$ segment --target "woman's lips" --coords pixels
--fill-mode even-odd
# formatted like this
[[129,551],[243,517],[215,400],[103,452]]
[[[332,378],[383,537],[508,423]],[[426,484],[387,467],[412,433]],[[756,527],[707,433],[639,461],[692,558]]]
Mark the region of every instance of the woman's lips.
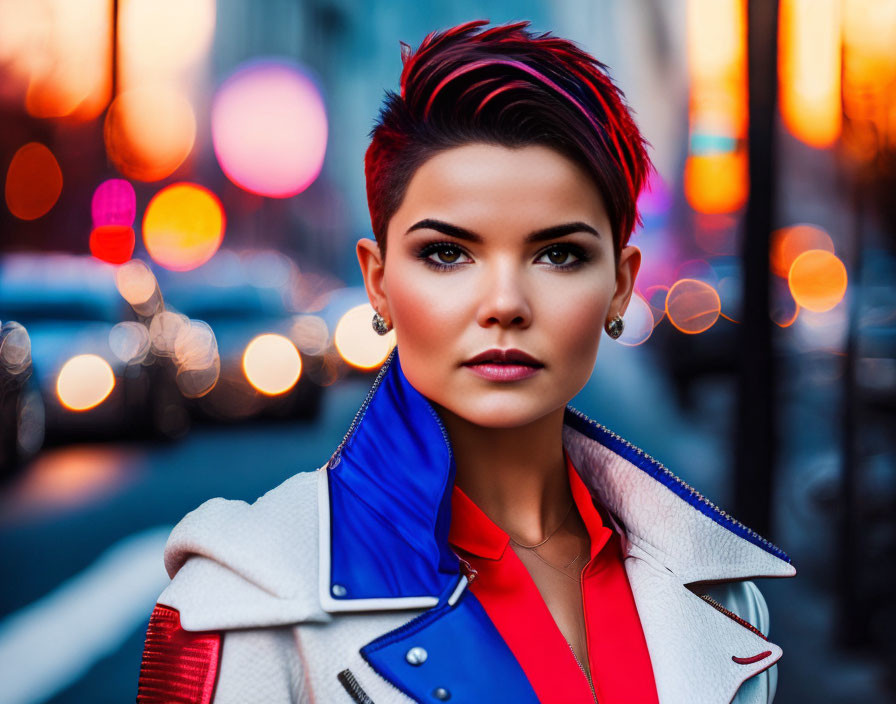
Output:
[[464,363],[465,367],[486,380],[503,382],[516,381],[528,378],[538,373],[544,366],[540,361],[520,350],[513,349],[507,350],[493,349],[476,355]]

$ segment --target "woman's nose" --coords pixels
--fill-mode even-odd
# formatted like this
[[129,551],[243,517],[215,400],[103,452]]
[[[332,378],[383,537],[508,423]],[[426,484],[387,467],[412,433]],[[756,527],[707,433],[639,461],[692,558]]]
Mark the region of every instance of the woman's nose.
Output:
[[528,327],[531,322],[532,312],[529,302],[529,296],[522,275],[512,266],[494,266],[483,271],[484,279],[480,288],[481,293],[477,320],[484,327],[496,325],[502,327]]

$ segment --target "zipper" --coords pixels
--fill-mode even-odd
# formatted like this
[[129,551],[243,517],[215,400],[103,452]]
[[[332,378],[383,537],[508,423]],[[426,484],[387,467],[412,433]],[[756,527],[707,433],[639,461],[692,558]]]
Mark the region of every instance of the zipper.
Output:
[[345,669],[337,674],[337,678],[346,690],[353,701],[359,704],[374,704],[373,700],[370,698],[360,685],[354,675],[349,669]]
[[569,647],[571,652],[583,675],[586,679],[588,683],[592,693],[593,700],[595,704],[599,704],[597,699],[592,680],[590,676],[585,670],[582,664],[576,655],[570,643],[567,641]]
[[733,620],[762,638],[767,641],[768,639],[761,631],[751,624],[735,614],[723,606],[717,601],[708,595],[699,595],[699,597]]
[[357,411],[348,429],[343,438],[332,455],[327,465],[328,469],[333,467],[338,461],[339,456],[353,433],[365,414],[373,395],[378,388],[382,379],[391,363],[395,353],[393,348],[393,351],[382,366],[379,371],[372,385],[368,391],[361,405]]
[[[366,413],[373,396],[379,388],[383,378],[391,366],[395,358],[397,348],[394,348],[387,359],[382,365],[347,431],[326,465],[327,469],[335,467],[338,463],[340,455]],[[453,461],[453,452],[447,431],[441,419],[427,400],[427,407],[439,427],[449,455],[449,461]]]
[[784,551],[721,509],[695,489],[682,480],[661,463],[642,450],[603,425],[591,419],[575,408],[568,407],[569,411],[581,421],[609,436],[649,462],[651,466],[673,481],[695,499],[709,508],[712,513],[719,518],[721,523],[738,528],[752,538],[752,542],[759,542],[769,552],[791,564],[790,558]]

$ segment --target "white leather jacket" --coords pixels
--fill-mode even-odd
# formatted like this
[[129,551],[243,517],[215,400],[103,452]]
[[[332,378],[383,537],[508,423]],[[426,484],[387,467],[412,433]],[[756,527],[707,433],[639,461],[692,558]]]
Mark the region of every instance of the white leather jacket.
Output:
[[[385,365],[347,435],[327,465],[315,471],[299,473],[252,503],[214,498],[186,516],[173,530],[165,551],[166,568],[173,579],[157,601],[178,611],[183,630],[224,632],[213,701],[217,704],[300,702],[397,704],[411,702],[537,702],[524,673],[469,589],[447,540],[455,465],[443,426],[427,401],[409,385],[394,354]],[[657,462],[599,424],[569,408],[564,429],[564,446],[586,485],[611,514],[621,538],[625,566],[646,640],[661,704],[766,704],[773,701],[781,648],[767,640],[770,616],[753,578],[794,576],[796,572],[785,553],[723,512]]]

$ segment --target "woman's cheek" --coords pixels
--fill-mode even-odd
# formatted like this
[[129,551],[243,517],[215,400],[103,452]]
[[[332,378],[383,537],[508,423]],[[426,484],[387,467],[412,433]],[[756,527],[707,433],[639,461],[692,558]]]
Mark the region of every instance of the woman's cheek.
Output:
[[401,348],[403,364],[406,356],[417,351],[446,350],[446,340],[456,339],[458,332],[451,323],[457,314],[456,307],[452,302],[454,298],[451,289],[430,272],[416,273],[401,273],[393,280],[399,282],[397,286],[388,289],[389,303],[393,324],[400,342],[404,343]]

